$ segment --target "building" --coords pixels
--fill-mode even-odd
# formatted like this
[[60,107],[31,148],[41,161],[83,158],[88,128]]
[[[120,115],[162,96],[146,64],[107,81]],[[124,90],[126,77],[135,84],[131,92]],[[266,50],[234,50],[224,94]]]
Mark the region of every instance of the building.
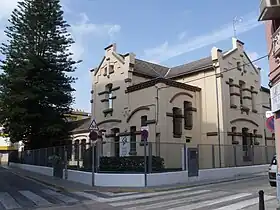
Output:
[[[120,54],[116,48],[116,43],[105,48],[105,54],[98,67],[92,71],[93,78],[92,97],[92,115],[104,137],[104,142],[102,150],[103,155],[114,156],[143,155],[144,151],[143,147],[145,140],[141,134],[141,130],[148,130],[148,141],[152,145],[152,154],[164,157],[166,166],[177,167],[181,164],[181,153],[184,143],[189,147],[199,147],[199,163],[202,168],[208,168],[214,166],[230,166],[235,161],[246,164],[261,162],[267,155],[264,150],[259,149],[253,160],[251,147],[258,146],[274,145],[273,134],[265,129],[264,105],[269,108],[269,90],[261,87],[260,69],[254,66],[244,50],[244,43],[234,38],[232,38],[232,49],[224,52],[214,46],[209,57],[171,68],[137,59],[134,53]],[[122,143],[124,137],[129,140],[129,145]]]

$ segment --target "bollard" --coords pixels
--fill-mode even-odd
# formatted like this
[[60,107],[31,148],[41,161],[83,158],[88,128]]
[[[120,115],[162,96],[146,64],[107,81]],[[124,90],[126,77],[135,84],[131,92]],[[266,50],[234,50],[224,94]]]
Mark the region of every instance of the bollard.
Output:
[[259,192],[259,210],[265,210],[264,199],[264,192],[265,191],[261,190]]

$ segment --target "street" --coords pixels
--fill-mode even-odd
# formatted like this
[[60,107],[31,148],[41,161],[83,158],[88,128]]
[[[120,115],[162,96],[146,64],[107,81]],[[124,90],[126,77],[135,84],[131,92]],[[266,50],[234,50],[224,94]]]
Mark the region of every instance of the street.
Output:
[[75,205],[88,200],[89,199],[78,196],[74,194],[57,192],[54,190],[45,186],[25,178],[18,176],[15,174],[4,168],[0,167],[0,210],[13,209],[37,209],[41,207],[51,207],[51,209],[57,206],[61,207]]
[[[249,179],[239,180],[217,184],[186,188],[153,192],[146,193],[142,192],[113,193],[109,192],[82,191],[76,192],[58,192],[41,184],[26,178],[19,176],[4,168],[0,168],[0,183],[1,187],[0,194],[0,210],[13,209],[17,210],[29,209],[52,210],[52,209],[69,210],[79,209],[114,210],[147,210],[151,209],[158,210],[190,210],[194,209],[205,210],[224,210],[245,209],[249,210],[258,209],[258,190],[264,190],[265,194],[265,201],[267,206],[276,205],[276,188],[271,188],[267,180],[267,176],[261,176]],[[268,210],[271,208],[265,208]]]
[[[194,209],[205,210],[224,210],[247,209],[258,209],[258,191],[262,189],[265,193],[265,199],[266,205],[271,202],[276,206],[276,188],[272,188],[268,183],[266,175],[264,176],[255,178],[211,185],[172,190],[170,191],[164,191],[148,193],[123,193],[121,194],[105,193],[94,199],[98,201],[109,204],[117,209],[134,210],[147,210],[151,209],[158,210],[190,210]],[[79,195],[89,197],[94,196],[92,193],[86,193],[78,192]],[[95,196],[97,196],[96,192]]]

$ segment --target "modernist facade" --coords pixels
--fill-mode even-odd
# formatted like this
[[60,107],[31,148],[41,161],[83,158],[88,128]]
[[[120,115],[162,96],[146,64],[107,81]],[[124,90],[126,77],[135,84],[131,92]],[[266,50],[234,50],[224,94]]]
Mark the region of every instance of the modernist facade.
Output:
[[[170,68],[138,59],[133,53],[122,54],[117,51],[115,43],[105,48],[105,54],[99,66],[92,71],[93,78],[92,97],[92,115],[103,135],[103,140],[108,143],[103,144],[103,155],[113,156],[130,155],[143,155],[143,147],[145,140],[141,134],[142,129],[148,130],[148,142],[153,142],[152,153],[164,157],[166,165],[172,164],[181,158],[181,148],[184,143],[189,147],[200,147],[200,164],[208,165],[207,160],[212,159],[213,154],[221,154],[216,163],[224,166],[232,164],[232,146],[227,147],[222,145],[240,145],[237,157],[243,162],[258,161],[249,159],[249,152],[247,148],[254,145],[274,145],[273,133],[265,129],[264,109],[269,109],[269,90],[261,87],[260,69],[254,66],[244,50],[244,43],[234,38],[232,38],[232,49],[224,52],[216,47],[212,48],[210,56],[193,62]],[[120,143],[124,137],[129,140],[129,147],[122,149]],[[262,158],[264,154],[260,154],[255,158]],[[211,148],[212,144],[220,146]]]

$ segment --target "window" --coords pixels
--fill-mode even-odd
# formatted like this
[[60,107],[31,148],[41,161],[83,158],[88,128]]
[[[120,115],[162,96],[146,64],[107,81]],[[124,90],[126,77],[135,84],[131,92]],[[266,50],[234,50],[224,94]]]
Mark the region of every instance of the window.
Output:
[[106,76],[107,74],[107,67],[105,67],[104,70],[103,76]]
[[181,137],[182,133],[182,113],[181,109],[177,107],[173,107],[173,133],[175,137]]
[[147,126],[147,116],[141,116],[141,128],[143,126]]
[[76,162],[79,158],[79,140],[75,140],[74,145],[74,159]]
[[233,94],[232,96],[233,90],[233,79],[229,79],[229,89],[230,101],[230,105],[231,105],[235,104],[233,102]]
[[81,158],[79,159],[83,160],[84,158],[84,157],[86,150],[86,139],[82,139],[81,142]]
[[120,156],[120,143],[119,139],[120,141],[119,135],[118,135],[120,131],[119,128],[114,128],[113,130],[112,128],[112,132],[114,135],[114,140],[113,142],[114,146],[115,156],[118,157]]
[[252,110],[256,110],[255,104],[255,100],[254,87],[251,87],[251,97],[252,101],[251,99],[252,105]]
[[112,74],[114,71],[114,65],[109,65],[109,74]]
[[248,151],[248,136],[249,138],[248,133],[248,128],[242,128],[242,139],[243,151]]
[[274,19],[276,20],[272,20],[272,31],[271,31],[273,35],[280,26],[280,19]]
[[235,144],[236,142],[236,127],[232,127],[232,132],[231,130],[232,134],[232,144]]
[[271,98],[269,98],[269,106],[271,110]]
[[241,64],[242,63],[238,61],[237,64],[237,68],[238,70],[242,70]]
[[184,125],[185,129],[191,130],[193,126],[193,121],[192,106],[192,102],[184,101]]
[[257,142],[257,129],[254,129],[253,132],[253,142],[250,144],[256,144]]
[[106,108],[111,109],[113,108],[113,95],[112,88],[112,84],[107,84],[109,85],[106,85],[107,96],[108,102],[108,107]]
[[131,126],[130,129],[130,152],[131,154],[135,154],[136,152],[136,126]]
[[240,91],[240,104],[242,107],[243,103],[243,91],[245,84],[243,81],[239,81]]

